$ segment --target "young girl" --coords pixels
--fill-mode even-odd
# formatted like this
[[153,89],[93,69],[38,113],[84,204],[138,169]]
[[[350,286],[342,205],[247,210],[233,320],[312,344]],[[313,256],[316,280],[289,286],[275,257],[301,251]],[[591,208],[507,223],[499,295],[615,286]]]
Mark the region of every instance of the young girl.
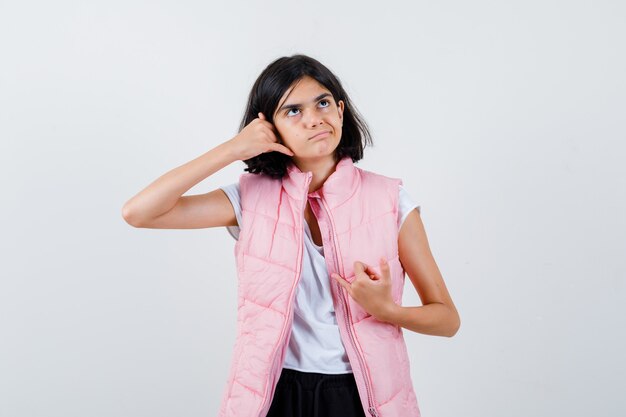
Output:
[[[370,132],[335,75],[317,60],[302,54],[279,58],[264,69],[253,86],[238,134],[197,158],[164,174],[123,205],[123,217],[131,226],[146,228],[203,228],[225,226],[234,239],[238,276],[238,329],[231,366],[219,413],[220,417],[344,416],[420,417],[420,413],[410,376],[409,359],[401,328],[425,334],[452,337],[460,326],[460,318],[429,248],[418,205],[414,204],[399,180],[364,170],[352,164],[362,158],[365,145],[371,144]],[[248,165],[238,181],[201,195],[182,196],[189,188],[238,159]],[[409,307],[401,306],[405,271],[424,305]]]

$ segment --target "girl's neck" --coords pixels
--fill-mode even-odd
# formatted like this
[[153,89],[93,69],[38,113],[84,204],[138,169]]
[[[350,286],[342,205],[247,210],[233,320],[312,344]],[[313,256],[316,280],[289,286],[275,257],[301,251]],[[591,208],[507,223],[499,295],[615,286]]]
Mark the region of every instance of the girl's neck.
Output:
[[303,172],[312,172],[313,177],[309,186],[309,193],[313,192],[321,188],[326,180],[335,170],[337,163],[332,156],[330,158],[317,160],[299,160],[295,158],[293,160],[294,164]]

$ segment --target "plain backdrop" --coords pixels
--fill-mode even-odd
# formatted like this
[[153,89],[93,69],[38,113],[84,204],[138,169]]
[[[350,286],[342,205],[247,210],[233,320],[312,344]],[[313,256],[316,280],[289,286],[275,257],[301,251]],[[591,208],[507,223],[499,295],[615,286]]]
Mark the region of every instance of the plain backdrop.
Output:
[[[406,1],[402,2],[320,1],[313,2],[87,1],[1,1],[0,6],[0,222],[0,414],[4,417],[204,417],[217,415],[231,359],[236,323],[236,273],[232,239],[225,229],[161,230],[132,228],[121,217],[122,204],[161,175],[235,136],[252,83],[267,64],[279,57],[302,52],[316,58],[335,72],[372,129],[375,147],[367,148],[359,167],[402,179],[413,200],[420,205],[431,248],[461,316],[462,327],[452,339],[405,331],[416,392],[423,417],[625,416],[626,240],[626,5],[620,1]],[[237,180],[245,165],[239,160],[189,190],[186,195],[204,193]],[[403,305],[420,305],[419,298],[407,278]]]

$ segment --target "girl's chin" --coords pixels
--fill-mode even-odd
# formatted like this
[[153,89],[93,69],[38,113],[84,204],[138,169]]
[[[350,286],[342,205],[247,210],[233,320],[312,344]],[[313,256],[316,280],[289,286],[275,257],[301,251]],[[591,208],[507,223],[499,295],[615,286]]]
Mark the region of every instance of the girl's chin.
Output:
[[296,155],[291,158],[294,159],[302,161],[313,161],[329,159],[333,159],[334,155],[334,149],[328,152],[318,153],[296,154]]
[[320,139],[315,141],[311,144],[315,150],[314,152],[318,155],[326,155],[331,154],[334,152],[338,145],[336,142],[323,139]]
[[300,153],[296,151],[294,151],[296,155],[292,157],[300,160],[317,160],[321,159],[332,158],[336,150],[338,143],[323,140],[320,140],[309,143],[308,149],[303,149],[304,152]]

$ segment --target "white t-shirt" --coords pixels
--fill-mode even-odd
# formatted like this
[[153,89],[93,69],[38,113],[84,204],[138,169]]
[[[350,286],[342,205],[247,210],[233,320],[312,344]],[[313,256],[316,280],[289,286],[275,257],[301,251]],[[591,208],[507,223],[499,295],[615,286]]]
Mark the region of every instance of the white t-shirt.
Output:
[[[292,331],[283,367],[304,372],[312,372],[328,374],[338,374],[351,373],[352,369],[339,332],[330,290],[331,278],[328,273],[322,247],[313,243],[308,223],[304,221],[305,233],[305,249],[302,262],[301,278],[299,282],[295,299]],[[400,185],[399,194],[398,231],[407,216],[414,207],[421,213],[421,207],[413,202],[404,188]],[[238,182],[220,188],[226,193],[234,208],[238,224],[241,225],[241,202]],[[238,239],[240,230],[239,226],[226,226],[227,230],[233,238]]]

